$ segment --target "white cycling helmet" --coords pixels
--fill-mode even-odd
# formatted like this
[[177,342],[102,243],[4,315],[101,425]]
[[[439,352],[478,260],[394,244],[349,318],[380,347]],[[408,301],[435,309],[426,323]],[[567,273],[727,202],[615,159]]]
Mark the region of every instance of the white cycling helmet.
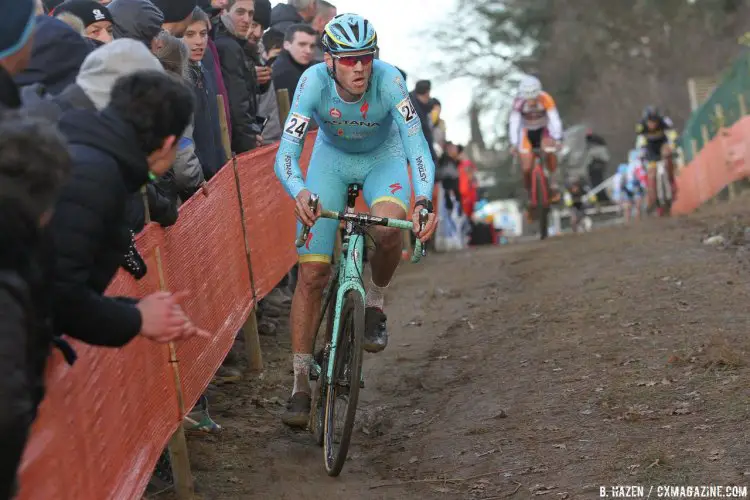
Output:
[[524,99],[534,99],[538,98],[542,91],[542,85],[539,79],[535,77],[530,75],[525,75],[522,79],[519,85],[519,96]]

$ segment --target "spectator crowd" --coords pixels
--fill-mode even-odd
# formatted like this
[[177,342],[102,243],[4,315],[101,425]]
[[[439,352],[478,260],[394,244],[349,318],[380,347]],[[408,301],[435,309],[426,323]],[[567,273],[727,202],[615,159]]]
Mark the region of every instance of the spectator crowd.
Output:
[[[278,92],[285,90],[291,100],[303,71],[324,59],[319,36],[338,10],[325,0],[292,0],[274,6],[267,0],[0,0],[0,157],[0,396],[7,406],[0,419],[0,499],[11,498],[17,490],[16,473],[38,407],[44,397],[44,369],[51,349],[60,349],[68,363],[75,363],[76,353],[64,339],[70,337],[96,346],[122,347],[138,336],[162,343],[210,335],[193,324],[180,305],[185,293],[157,292],[140,299],[104,296],[104,291],[120,268],[141,280],[148,269],[135,244],[135,236],[150,220],[167,228],[178,221],[179,206],[202,189],[232,157],[280,140],[283,118],[280,114]],[[470,191],[459,181],[464,170],[471,185],[472,169],[461,148],[446,141],[439,102],[430,96],[430,81],[417,82],[413,95],[444,189],[455,193],[456,201]],[[259,304],[259,333],[276,335],[281,317],[289,313],[293,271]],[[209,417],[207,393],[185,419],[185,427],[215,433],[222,428]],[[239,379],[235,346],[214,378],[217,382]]]

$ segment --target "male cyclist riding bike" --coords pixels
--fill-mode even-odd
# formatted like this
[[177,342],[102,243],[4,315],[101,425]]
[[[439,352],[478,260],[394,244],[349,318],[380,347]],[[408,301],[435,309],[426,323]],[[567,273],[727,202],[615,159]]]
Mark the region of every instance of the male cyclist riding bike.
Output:
[[[658,109],[652,106],[647,106],[644,110],[642,118],[636,127],[637,135],[636,148],[641,149],[645,164],[664,160],[673,192],[675,195],[674,168],[672,154],[677,135],[670,118],[661,114]],[[656,190],[655,186],[656,170],[648,167],[648,186],[647,190],[649,210],[653,207],[656,201]]]
[[[511,155],[520,154],[524,186],[529,196],[531,188],[531,174],[534,158],[531,149],[540,148],[559,148],[562,137],[563,127],[556,105],[552,97],[542,90],[542,85],[538,78],[528,75],[520,81],[517,96],[514,101],[509,120],[509,138],[511,146]],[[546,152],[546,166],[550,172],[555,172],[557,165],[557,154]]]
[[[374,58],[378,47],[375,29],[365,18],[352,14],[340,14],[327,24],[322,40],[325,51],[325,61],[306,70],[299,81],[285,125],[275,165],[275,172],[296,204],[299,231],[303,224],[312,227],[307,243],[298,250],[300,266],[291,315],[294,385],[287,409],[281,419],[289,426],[302,427],[306,426],[311,404],[309,374],[312,359],[314,331],[321,308],[322,295],[331,271],[331,259],[338,221],[318,218],[321,209],[344,211],[348,184],[362,184],[365,200],[375,216],[404,219],[410,209],[411,188],[406,162],[411,164],[416,203],[412,213],[415,233],[420,240],[427,241],[435,230],[436,222],[431,200],[434,180],[434,164],[416,111],[410,99],[401,74],[397,68]],[[383,311],[385,291],[401,259],[402,239],[398,229],[377,226],[371,230],[377,250],[371,258],[372,279],[366,294],[366,307],[364,348],[369,352],[380,352],[387,346],[386,317]],[[307,128],[312,118],[320,125],[306,178],[301,173],[299,161]],[[419,211],[424,207],[430,212],[429,219],[422,232],[419,225]],[[313,213],[308,205],[312,194],[319,195],[318,213]]]

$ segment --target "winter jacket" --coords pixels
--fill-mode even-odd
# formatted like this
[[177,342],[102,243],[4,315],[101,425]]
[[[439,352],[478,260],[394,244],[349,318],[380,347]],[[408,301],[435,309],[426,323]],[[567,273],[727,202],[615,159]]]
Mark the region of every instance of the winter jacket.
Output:
[[[67,112],[74,110],[86,110],[95,111],[96,107],[84,90],[77,84],[72,84],[57,96],[46,95],[44,86],[40,84],[35,84],[22,89],[22,97],[23,105],[27,113],[33,116],[41,117],[53,122],[58,123]],[[178,213],[177,198],[179,194],[174,171],[169,171],[162,177],[153,182],[149,182],[146,189],[151,220],[165,227],[172,225],[177,221]],[[129,225],[133,231],[138,232],[145,226],[145,207],[141,194],[136,192],[129,201],[127,210]]]
[[220,57],[221,70],[228,93],[232,128],[231,148],[235,153],[243,153],[256,147],[256,137],[260,132],[260,126],[256,123],[257,107],[257,79],[254,65],[245,52],[246,39],[239,38],[235,36],[228,16],[222,16],[221,20],[216,27],[216,33],[215,44]]
[[284,50],[278,55],[272,66],[273,76],[273,82],[276,90],[287,89],[289,94],[290,101],[292,100],[298,83],[302,75],[310,66],[305,66],[298,63],[292,58],[290,53]]
[[21,105],[21,101],[19,89],[9,73],[0,65],[0,110],[7,109],[18,109]]
[[56,95],[63,91],[66,87],[75,82],[76,77],[85,58],[93,50],[93,46],[65,23],[58,19],[46,16],[38,16],[32,47],[32,54],[28,67],[14,78],[17,84],[21,87],[37,83],[42,83],[49,94]]
[[148,181],[148,162],[132,127],[121,120],[113,108],[106,108],[101,112],[77,110],[66,113],[60,123],[60,130],[67,136],[74,167],[71,177],[63,189],[48,227],[55,249],[55,255],[52,290],[54,298],[54,317],[56,330],[91,344],[118,347],[126,344],[141,331],[141,316],[132,299],[106,297],[102,295],[124,260],[131,241],[126,212],[127,203]]
[[285,3],[281,3],[273,7],[271,11],[271,21],[270,28],[280,31],[282,33],[286,33],[288,28],[295,24],[304,24],[305,22],[297,10],[291,5]]
[[203,170],[203,174],[206,179],[210,179],[227,161],[222,142],[221,130],[218,111],[218,103],[217,98],[218,92],[216,83],[206,69],[206,65],[202,64],[191,63],[189,69],[190,80],[195,93],[196,110],[194,115],[195,127],[193,134],[195,145],[195,150]]

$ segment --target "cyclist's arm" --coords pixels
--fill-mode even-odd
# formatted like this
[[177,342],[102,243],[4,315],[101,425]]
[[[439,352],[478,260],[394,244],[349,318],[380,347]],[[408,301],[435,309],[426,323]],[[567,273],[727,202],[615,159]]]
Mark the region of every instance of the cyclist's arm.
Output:
[[427,140],[422,132],[422,125],[419,117],[407,91],[400,72],[394,68],[388,68],[388,73],[383,79],[383,94],[386,100],[386,105],[390,105],[390,112],[398,127],[407,158],[411,166],[415,198],[421,198],[432,199],[434,184],[435,167]]
[[548,120],[547,129],[550,136],[557,141],[561,141],[563,136],[563,125],[554,99],[547,93],[543,92],[540,98],[545,110],[547,114],[547,122]]
[[521,114],[518,110],[514,108],[511,112],[509,119],[509,125],[508,138],[511,145],[517,148],[519,147],[521,131],[521,125],[522,119]]
[[303,73],[292,100],[292,107],[283,128],[279,148],[275,162],[275,172],[287,192],[292,198],[296,198],[300,191],[305,190],[305,182],[299,165],[299,161],[303,148],[305,137],[322,89],[320,80],[311,69]]

